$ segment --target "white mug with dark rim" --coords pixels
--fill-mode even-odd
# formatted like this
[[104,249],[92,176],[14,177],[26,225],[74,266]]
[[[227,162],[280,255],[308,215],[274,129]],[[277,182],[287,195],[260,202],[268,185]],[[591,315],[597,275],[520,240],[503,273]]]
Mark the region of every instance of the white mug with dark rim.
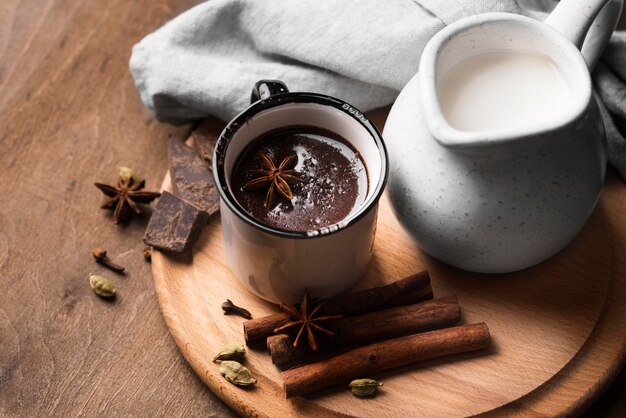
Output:
[[[284,83],[274,80],[260,80],[254,87],[250,106],[235,117],[222,132],[216,144],[213,162],[213,170],[221,198],[221,220],[225,257],[235,276],[254,294],[272,303],[295,303],[300,301],[305,290],[309,290],[312,297],[323,298],[331,297],[352,287],[364,274],[371,256],[376,228],[378,201],[384,189],[388,171],[387,152],[380,133],[364,115],[350,104],[329,96],[315,93],[289,92]],[[355,207],[346,218],[332,225],[310,231],[287,231],[263,224],[245,211],[231,192],[231,179],[239,157],[249,144],[268,132],[295,126],[313,126],[333,132],[346,139],[359,153],[367,168],[369,183],[368,192],[363,204]]]

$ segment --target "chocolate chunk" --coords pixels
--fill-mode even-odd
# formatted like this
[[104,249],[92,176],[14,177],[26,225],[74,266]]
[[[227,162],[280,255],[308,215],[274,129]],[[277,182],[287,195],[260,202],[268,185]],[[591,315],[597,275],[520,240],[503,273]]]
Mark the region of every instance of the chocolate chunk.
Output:
[[190,148],[181,141],[175,138],[171,138],[169,152],[169,165],[173,191],[175,195],[185,200],[200,209],[205,211],[210,215],[219,211],[219,203],[220,199],[218,191],[215,184],[212,172],[208,170],[205,162]]
[[212,162],[215,145],[220,134],[224,126],[224,123],[218,119],[210,117],[205,119],[192,131],[191,136],[193,139],[193,147],[196,152],[207,164],[210,170],[212,170]]
[[144,236],[144,242],[149,245],[159,249],[179,253],[189,251],[200,235],[209,218],[207,213],[182,199],[166,191],[164,191],[158,201],[150,220]]

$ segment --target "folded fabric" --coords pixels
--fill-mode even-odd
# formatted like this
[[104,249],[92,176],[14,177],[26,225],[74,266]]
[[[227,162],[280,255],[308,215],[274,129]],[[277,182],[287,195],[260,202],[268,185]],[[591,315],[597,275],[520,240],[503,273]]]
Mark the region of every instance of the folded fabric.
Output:
[[[315,91],[342,98],[365,111],[391,104],[401,89],[417,71],[422,50],[430,38],[447,24],[470,15],[487,12],[503,12],[518,13],[541,19],[557,3],[551,0],[283,0],[210,0],[187,11],[146,37],[133,48],[130,67],[143,103],[161,120],[173,123],[184,123],[212,115],[227,121],[248,105],[251,86],[260,79],[281,79],[294,91]],[[616,33],[593,75],[607,132],[609,160],[626,179],[626,140],[622,134],[626,129],[626,33]]]

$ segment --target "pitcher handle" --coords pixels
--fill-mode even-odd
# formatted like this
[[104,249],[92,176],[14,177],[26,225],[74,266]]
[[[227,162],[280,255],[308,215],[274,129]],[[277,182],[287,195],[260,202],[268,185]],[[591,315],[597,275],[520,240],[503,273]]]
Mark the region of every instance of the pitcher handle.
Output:
[[545,21],[545,23],[554,27],[573,43],[581,52],[585,59],[590,70],[592,70],[598,61],[616,26],[622,10],[623,0],[561,0]]

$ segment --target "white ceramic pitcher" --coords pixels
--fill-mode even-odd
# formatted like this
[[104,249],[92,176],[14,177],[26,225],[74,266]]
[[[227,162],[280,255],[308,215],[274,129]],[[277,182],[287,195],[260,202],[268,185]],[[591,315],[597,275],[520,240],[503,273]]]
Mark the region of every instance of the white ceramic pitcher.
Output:
[[[398,218],[415,238],[422,249],[434,257],[460,268],[473,271],[495,273],[519,270],[543,261],[565,247],[580,231],[596,205],[603,182],[606,168],[606,148],[603,122],[593,96],[589,69],[595,65],[617,23],[623,0],[562,0],[544,23],[523,16],[501,13],[482,14],[466,18],[448,26],[431,39],[423,52],[418,73],[401,92],[389,115],[384,133],[389,148],[391,168],[388,190]],[[485,132],[462,132],[451,127],[442,114],[437,95],[437,80],[450,68],[469,56],[479,53],[504,50],[542,53],[552,58],[572,91],[573,101],[568,111],[555,112],[555,117],[543,122],[528,121],[522,128]]]

